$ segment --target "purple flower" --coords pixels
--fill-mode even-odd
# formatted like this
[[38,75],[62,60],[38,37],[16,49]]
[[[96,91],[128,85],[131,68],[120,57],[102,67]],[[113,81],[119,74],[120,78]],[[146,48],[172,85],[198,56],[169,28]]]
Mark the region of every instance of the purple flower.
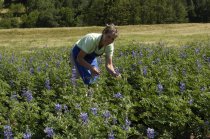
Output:
[[116,95],[115,93],[114,96],[115,98],[119,98],[119,99],[124,97],[122,95],[119,91]]
[[209,121],[205,121],[205,125],[209,125]]
[[56,67],[59,68],[60,66],[60,61],[57,61],[56,63]]
[[141,61],[139,61],[138,64],[141,65],[144,63]]
[[156,64],[160,62],[160,58],[158,58],[153,61],[151,62],[154,64]]
[[88,114],[86,113],[82,113],[80,114],[80,118],[81,118],[83,123],[86,124],[88,121]]
[[97,114],[98,109],[96,108],[91,108],[91,112],[95,115]]
[[206,60],[209,64],[210,62],[210,57],[207,57]]
[[48,63],[46,63],[45,66],[46,70],[49,66]]
[[185,53],[181,53],[180,56],[183,60],[184,59],[187,57],[187,54]]
[[68,111],[68,107],[69,106],[65,105],[62,107],[64,108],[64,112],[67,112]]
[[60,104],[56,104],[55,107],[56,112],[57,111],[61,111],[62,109],[62,105]]
[[73,69],[72,67],[72,78],[77,78],[77,71],[75,67],[75,65]]
[[47,137],[53,138],[54,134],[54,132],[52,128],[50,127],[46,127],[44,130],[44,131],[47,135]]
[[109,111],[108,110],[103,113],[103,117],[107,119],[110,118],[111,115]]
[[26,132],[26,134],[25,132],[23,138],[26,139],[31,139],[31,135],[32,136],[30,132]]
[[140,57],[143,57],[143,54],[141,50],[139,53]]
[[114,136],[113,130],[112,132],[108,134],[108,139],[115,139]]
[[150,128],[148,128],[147,131],[147,136],[149,139],[153,139],[154,137],[154,129]]
[[180,81],[180,86],[179,87],[181,92],[183,92],[186,88],[186,87],[185,83],[181,82]]
[[200,49],[198,48],[197,49],[196,47],[195,52],[197,55],[200,51]]
[[34,69],[32,68],[30,68],[30,74],[34,74]]
[[161,83],[158,83],[157,88],[158,88],[158,92],[162,92],[163,91],[163,87]]
[[26,59],[24,58],[22,58],[22,62],[25,63],[26,61]]
[[45,83],[45,85],[46,89],[50,90],[51,89],[50,84],[50,80],[46,80]]
[[130,126],[131,122],[127,117],[125,120],[125,125],[123,125],[123,128],[124,130],[128,130]]
[[117,74],[119,75],[120,73],[120,71],[118,67],[117,67],[114,69]]
[[10,80],[10,83],[9,83],[12,88],[14,85],[15,85],[13,80]]
[[136,53],[133,49],[132,51],[132,57],[135,58],[136,57]]
[[78,74],[77,76],[77,71],[75,67],[75,65],[72,69],[72,74],[71,81],[74,86],[76,86],[76,80],[78,77],[77,78]]
[[189,102],[190,105],[192,105],[194,100],[192,99],[190,99]]
[[16,91],[15,93],[11,95],[10,99],[15,100],[17,100],[17,96]]
[[126,126],[130,126],[131,122],[127,117],[125,120],[125,124]]
[[40,72],[41,71],[41,67],[37,67],[37,72]]
[[22,96],[26,98],[27,102],[30,102],[33,98],[32,93],[29,89],[28,91],[25,92],[24,90],[23,93],[24,91],[23,95]]
[[200,68],[201,70],[202,66],[199,60],[196,60],[196,63],[199,70]]
[[204,86],[199,89],[202,91],[202,92],[206,90],[206,88]]
[[33,57],[29,57],[31,58],[29,60],[31,64],[33,61]]
[[7,139],[12,139],[13,138],[12,135],[13,137],[12,129],[9,125],[5,125],[7,126],[4,126],[4,138]]
[[144,67],[143,70],[143,75],[146,76],[147,74],[147,67]]
[[182,72],[183,76],[186,76],[186,69],[183,69]]

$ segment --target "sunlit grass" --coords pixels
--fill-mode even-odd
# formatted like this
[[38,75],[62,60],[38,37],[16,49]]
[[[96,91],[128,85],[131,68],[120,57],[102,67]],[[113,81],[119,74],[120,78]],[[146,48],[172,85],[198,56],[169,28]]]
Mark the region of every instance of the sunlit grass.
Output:
[[[178,46],[183,45],[189,42],[196,41],[206,41],[210,39],[210,24],[168,24],[164,25],[163,23],[159,25],[140,25],[118,26],[119,36],[116,41],[116,46],[117,48],[122,45],[126,45],[134,43],[152,43],[163,42],[169,46]],[[23,50],[32,48],[53,47],[61,47],[65,46],[70,47],[82,36],[88,33],[92,32],[96,32],[100,33],[104,27],[98,26],[94,26],[92,27],[81,27],[59,28],[46,28],[24,29],[0,29],[0,48],[6,49]]]

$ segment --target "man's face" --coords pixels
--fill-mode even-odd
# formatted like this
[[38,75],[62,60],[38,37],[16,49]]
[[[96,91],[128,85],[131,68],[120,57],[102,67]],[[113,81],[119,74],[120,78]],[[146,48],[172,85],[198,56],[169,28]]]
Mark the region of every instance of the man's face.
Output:
[[113,43],[117,36],[115,32],[110,32],[106,34],[103,34],[103,45],[107,46],[108,45],[112,43]]

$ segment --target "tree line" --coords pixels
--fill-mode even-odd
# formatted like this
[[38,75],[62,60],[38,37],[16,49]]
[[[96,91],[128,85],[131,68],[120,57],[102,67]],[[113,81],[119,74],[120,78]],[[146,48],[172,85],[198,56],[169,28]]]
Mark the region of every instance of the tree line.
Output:
[[199,22],[210,22],[210,0],[0,0],[0,28],[14,28],[20,27],[24,28],[41,27],[58,27],[81,26],[104,25],[111,22],[117,25],[154,24],[176,23]]

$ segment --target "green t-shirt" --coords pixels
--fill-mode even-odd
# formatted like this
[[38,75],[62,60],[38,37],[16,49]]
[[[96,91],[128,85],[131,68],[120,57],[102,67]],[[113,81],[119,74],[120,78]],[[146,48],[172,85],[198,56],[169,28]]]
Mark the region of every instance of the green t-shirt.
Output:
[[88,54],[93,53],[91,52],[95,52],[95,53],[100,55],[104,53],[105,51],[106,56],[113,56],[114,48],[114,44],[112,43],[108,45],[103,47],[99,50],[98,45],[99,47],[99,43],[102,36],[102,34],[96,33],[90,33],[86,35],[82,38],[76,42],[76,45],[82,50]]

